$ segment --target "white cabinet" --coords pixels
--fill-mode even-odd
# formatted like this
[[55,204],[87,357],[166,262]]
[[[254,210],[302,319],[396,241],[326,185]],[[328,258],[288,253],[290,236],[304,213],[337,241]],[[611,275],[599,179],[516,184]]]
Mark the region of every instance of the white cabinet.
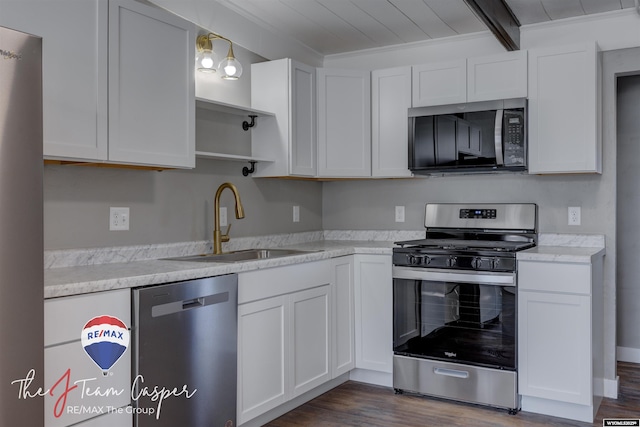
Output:
[[518,386],[522,399],[522,410],[590,422],[594,419],[603,394],[604,365],[603,361],[602,256],[590,262],[567,262],[519,260],[518,268]]
[[372,169],[371,176],[376,177],[404,177],[412,175],[408,168],[408,110],[411,106],[411,67],[400,67],[392,69],[376,70],[371,73],[371,87],[372,131],[371,137],[372,157]]
[[431,106],[503,99],[527,97],[527,51],[518,51],[431,64],[418,65],[413,67],[413,90],[412,103],[413,107]]
[[600,76],[600,64],[597,45],[593,42],[576,45],[533,49],[529,51],[529,92],[528,115],[529,173],[534,174],[557,173],[601,173],[602,165],[600,94],[601,89]]
[[193,55],[195,34],[192,24],[170,13],[129,0],[109,0],[109,160],[115,162],[193,168],[195,164],[195,89],[193,69],[194,65]]
[[121,412],[114,412],[96,417],[86,421],[79,423],[73,427],[124,427],[133,425],[133,416],[131,412],[127,412],[123,407]]
[[319,68],[317,72],[318,110],[318,176],[323,177],[366,177],[371,176],[371,121],[370,72],[357,70],[338,70]]
[[295,293],[290,296],[290,335],[291,387],[292,397],[298,396],[331,379],[331,360],[333,347],[331,341],[333,335],[331,331],[332,323],[331,318],[332,296],[330,283],[322,286]]
[[327,261],[315,262],[241,273],[238,277],[238,297],[239,309],[238,332],[238,424],[244,423],[332,379],[333,323],[331,317],[333,312],[332,273],[331,264]]
[[287,296],[280,296],[239,305],[238,314],[238,425],[280,405],[288,400],[289,366],[289,351],[290,341],[288,327],[289,309]]
[[[118,318],[128,327],[131,323],[130,290],[122,290],[45,300],[44,306],[45,326],[45,351],[44,380],[45,386],[52,389],[52,395],[47,395],[44,400],[45,410],[45,427],[68,426],[101,414],[94,408],[99,408],[107,414],[108,408],[123,408],[131,403],[131,364],[130,349],[126,350],[109,371],[109,375],[104,376],[101,370],[85,352],[81,340],[81,332],[88,321],[94,317],[106,315]],[[125,420],[117,425],[124,427],[132,425],[132,415],[125,413],[104,415],[110,420]],[[77,387],[68,393],[65,405],[61,407],[59,402],[67,377],[72,385],[77,381],[82,380]],[[88,390],[94,391],[98,388],[103,391],[111,390],[108,396],[91,395]],[[105,420],[101,417],[88,421],[86,425],[99,425]],[[78,408],[78,413],[67,412],[68,407]],[[62,378],[62,383],[57,382]]]
[[251,104],[253,108],[274,112],[275,118],[262,121],[252,130],[252,155],[273,159],[274,163],[262,164],[255,176],[287,176],[291,175],[312,177],[317,175],[316,97],[316,72],[314,68],[289,59],[278,60],[252,64],[251,81]]
[[467,102],[527,97],[527,51],[514,51],[488,56],[467,58]]
[[108,2],[101,0],[70,0],[48,1],[20,0],[0,0],[0,25],[43,37],[43,148],[45,157],[107,160],[107,24]]
[[330,261],[332,274],[333,292],[333,332],[334,338],[332,372],[332,378],[335,378],[353,369],[355,365],[354,292],[354,256],[347,256],[331,259]]
[[355,334],[356,368],[386,373],[392,373],[393,346],[392,315],[392,273],[391,256],[387,255],[355,255],[354,285],[355,289]]
[[412,101],[413,107],[453,104],[462,103],[466,102],[467,80],[466,59],[462,59],[452,61],[430,64],[417,65],[413,67],[413,78]]
[[49,159],[134,164],[173,167],[195,167],[195,120],[193,62],[195,34],[192,24],[161,9],[130,0],[62,0],[58,1],[14,0],[0,0],[0,24],[43,37],[43,120],[44,156]]

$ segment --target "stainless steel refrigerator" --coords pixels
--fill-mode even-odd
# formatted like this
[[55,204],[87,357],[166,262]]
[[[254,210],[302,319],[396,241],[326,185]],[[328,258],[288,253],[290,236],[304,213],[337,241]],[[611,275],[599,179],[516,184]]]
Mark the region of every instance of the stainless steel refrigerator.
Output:
[[44,422],[43,397],[20,397],[20,384],[11,382],[25,378],[30,370],[35,370],[36,377],[28,389],[33,394],[42,386],[44,342],[43,335],[43,211],[42,108],[42,77],[41,54],[42,42],[40,38],[0,27],[0,426],[42,426]]

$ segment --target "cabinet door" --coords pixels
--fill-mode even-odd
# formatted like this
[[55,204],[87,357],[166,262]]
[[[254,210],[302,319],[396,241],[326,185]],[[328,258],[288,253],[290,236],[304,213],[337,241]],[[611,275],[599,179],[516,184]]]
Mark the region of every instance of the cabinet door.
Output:
[[322,177],[366,177],[371,175],[371,158],[370,73],[358,70],[340,70],[318,69],[318,144],[319,158],[318,175]]
[[354,274],[354,262],[352,256],[336,258],[332,260],[333,284],[333,316],[334,322],[332,330],[334,338],[333,341],[334,345],[332,367],[332,377],[334,378],[351,370],[355,367],[355,348],[354,325],[354,288],[353,284]]
[[588,405],[592,403],[591,297],[580,295],[520,291],[518,297],[518,347],[519,393],[524,396],[529,396],[571,403]]
[[392,325],[392,272],[391,256],[383,255],[355,255],[354,281],[355,291],[356,367],[377,371],[391,373],[392,369],[393,346]]
[[53,1],[31,0],[0,0],[0,25],[43,37],[43,148],[45,157],[97,160],[107,160],[107,2],[100,0],[61,0]]
[[192,24],[161,9],[126,0],[109,0],[109,160],[116,162],[191,168],[195,166],[195,96],[194,73],[195,30]]
[[527,51],[517,51],[467,59],[467,102],[517,98],[525,98],[527,94]]
[[239,425],[287,401],[289,397],[287,389],[289,380],[288,368],[289,362],[289,356],[288,311],[287,296],[280,296],[241,305],[238,308],[238,422]]
[[315,176],[317,172],[316,101],[316,69],[294,61],[291,61],[291,156],[291,165],[290,170],[292,175]]
[[289,296],[291,305],[290,313],[291,355],[291,385],[292,397],[300,395],[331,379],[331,368],[330,364],[332,347],[331,342],[331,285],[325,285],[320,287],[298,292]]
[[[273,162],[261,162],[256,169],[255,177],[280,177],[289,175],[292,161],[290,152],[291,140],[290,142],[291,116],[290,93],[292,80],[290,76],[291,62],[290,58],[251,64],[251,105],[254,109],[272,112],[276,117],[265,120],[259,120],[257,125],[251,131],[251,147],[252,155],[263,158],[273,159]],[[315,117],[311,118],[315,121]]]
[[413,107],[440,105],[460,103],[466,102],[467,92],[466,59],[462,59],[453,61],[433,64],[429,64],[414,66],[412,70],[412,101]]
[[408,166],[408,110],[411,106],[411,67],[402,67],[391,69],[372,71],[372,177],[396,177],[411,176]]
[[528,115],[529,173],[535,174],[554,173],[601,172],[600,97],[600,68],[596,43],[588,43],[571,46],[560,46],[541,49],[533,49],[529,51],[529,88]]

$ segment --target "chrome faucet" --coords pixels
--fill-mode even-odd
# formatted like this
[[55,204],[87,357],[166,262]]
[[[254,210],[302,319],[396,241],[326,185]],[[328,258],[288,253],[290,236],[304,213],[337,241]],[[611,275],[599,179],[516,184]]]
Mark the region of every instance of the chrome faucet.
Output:
[[228,242],[230,239],[229,235],[231,224],[229,224],[227,229],[226,234],[222,234],[220,228],[220,196],[224,189],[228,188],[233,192],[235,200],[235,206],[236,218],[240,219],[244,218],[244,211],[237,188],[232,183],[226,182],[219,186],[216,192],[214,200],[214,221],[213,244],[213,253],[218,254],[222,253],[222,242]]

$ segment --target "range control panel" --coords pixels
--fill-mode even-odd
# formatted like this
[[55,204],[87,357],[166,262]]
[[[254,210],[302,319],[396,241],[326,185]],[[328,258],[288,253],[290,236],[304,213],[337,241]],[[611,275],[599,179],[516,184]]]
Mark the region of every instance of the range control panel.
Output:
[[478,219],[495,219],[497,211],[496,209],[460,209],[459,214],[459,218],[466,219],[471,219],[469,218]]

